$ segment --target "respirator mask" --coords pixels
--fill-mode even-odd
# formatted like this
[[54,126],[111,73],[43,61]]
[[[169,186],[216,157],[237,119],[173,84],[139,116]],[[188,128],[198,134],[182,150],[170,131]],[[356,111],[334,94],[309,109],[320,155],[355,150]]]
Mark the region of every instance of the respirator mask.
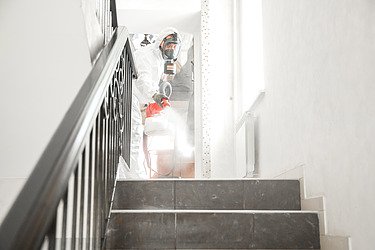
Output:
[[164,61],[165,61],[164,68],[164,74],[167,75],[175,75],[176,73],[176,68],[175,61],[176,61],[180,51],[181,46],[181,42],[176,32],[165,37],[162,41],[160,47]]

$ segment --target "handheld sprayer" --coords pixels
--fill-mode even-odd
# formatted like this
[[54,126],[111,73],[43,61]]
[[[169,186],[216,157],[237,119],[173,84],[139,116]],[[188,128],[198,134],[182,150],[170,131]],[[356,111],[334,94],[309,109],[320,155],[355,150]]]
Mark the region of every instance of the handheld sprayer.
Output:
[[159,87],[159,91],[168,97],[161,100],[161,105],[163,106],[159,106],[156,102],[148,104],[147,108],[146,109],[146,118],[148,118],[158,114],[164,109],[168,107],[172,107],[171,106],[169,99],[167,99],[171,96],[172,92],[172,87],[170,83],[165,81],[161,83]]

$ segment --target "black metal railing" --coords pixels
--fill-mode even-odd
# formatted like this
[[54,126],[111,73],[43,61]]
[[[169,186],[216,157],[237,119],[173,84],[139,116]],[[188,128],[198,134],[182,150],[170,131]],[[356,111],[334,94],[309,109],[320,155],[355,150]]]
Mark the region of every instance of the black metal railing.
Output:
[[107,44],[110,40],[115,30],[118,26],[117,16],[116,1],[117,0],[96,0],[96,14],[102,33],[104,37],[104,44]]
[[38,249],[42,248],[55,249],[99,249],[103,248],[106,226],[108,221],[112,197],[114,189],[117,166],[121,155],[129,165],[130,155],[130,126],[132,79],[136,76],[129,39],[129,35],[126,29],[122,27],[118,27],[109,43],[104,49],[59,127],[47,147],[37,164],[33,172],[0,227],[0,249]]

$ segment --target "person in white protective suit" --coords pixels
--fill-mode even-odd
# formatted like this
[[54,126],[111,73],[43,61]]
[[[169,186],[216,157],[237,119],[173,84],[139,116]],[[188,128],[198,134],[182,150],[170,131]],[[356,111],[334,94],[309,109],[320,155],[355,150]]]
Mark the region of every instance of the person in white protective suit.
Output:
[[138,76],[133,86],[132,105],[132,121],[131,125],[132,129],[132,133],[130,149],[130,168],[132,172],[135,172],[138,178],[147,178],[144,166],[143,141],[143,130],[141,108],[146,104],[154,101],[160,105],[163,99],[169,99],[163,93],[159,93],[159,83],[164,80],[169,75],[175,74],[174,62],[177,60],[181,45],[181,37],[177,30],[173,28],[166,28],[160,32],[154,43],[139,49],[133,54]]

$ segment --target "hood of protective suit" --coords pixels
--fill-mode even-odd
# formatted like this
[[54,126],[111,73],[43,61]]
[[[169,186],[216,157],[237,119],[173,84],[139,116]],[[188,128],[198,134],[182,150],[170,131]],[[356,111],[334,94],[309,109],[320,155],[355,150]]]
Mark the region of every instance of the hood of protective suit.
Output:
[[182,40],[182,38],[180,34],[177,30],[177,29],[170,27],[168,27],[159,32],[156,39],[155,40],[154,46],[158,49],[159,49],[160,44],[165,37],[170,34],[176,33],[181,42]]

